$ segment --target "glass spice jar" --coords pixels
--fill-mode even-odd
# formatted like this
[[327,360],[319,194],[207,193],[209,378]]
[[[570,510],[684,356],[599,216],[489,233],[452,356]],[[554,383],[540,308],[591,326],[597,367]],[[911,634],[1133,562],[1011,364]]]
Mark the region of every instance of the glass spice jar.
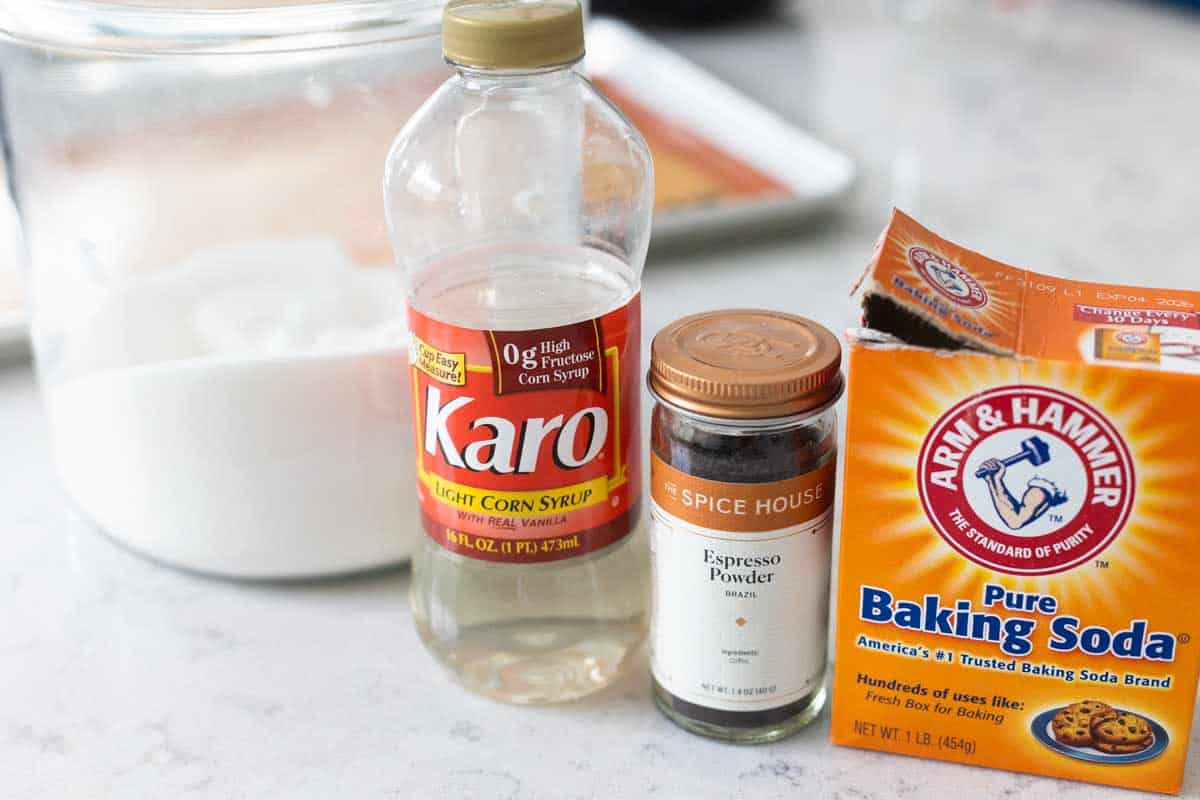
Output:
[[817,716],[825,702],[831,538],[837,450],[835,404],[843,390],[840,343],[830,331],[810,320],[774,311],[728,310],[691,315],[666,327],[653,339],[648,385],[657,402],[652,415],[651,454],[653,608],[651,624],[651,661],[656,704],[668,718],[693,733],[745,743],[772,742],[801,728]]

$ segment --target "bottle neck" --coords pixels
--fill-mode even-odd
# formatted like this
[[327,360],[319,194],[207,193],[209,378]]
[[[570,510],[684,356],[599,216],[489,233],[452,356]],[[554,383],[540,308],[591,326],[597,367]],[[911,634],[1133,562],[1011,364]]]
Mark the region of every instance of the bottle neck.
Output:
[[573,77],[576,62],[540,68],[503,69],[499,68],[481,68],[452,63],[460,79],[468,89],[483,89],[499,87],[514,88],[547,88],[570,81]]

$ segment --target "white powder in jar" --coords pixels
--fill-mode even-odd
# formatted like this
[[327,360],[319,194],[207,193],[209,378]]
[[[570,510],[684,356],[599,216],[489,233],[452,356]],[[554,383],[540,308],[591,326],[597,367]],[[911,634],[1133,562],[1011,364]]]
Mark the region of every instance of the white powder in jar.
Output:
[[413,478],[407,341],[401,280],[392,268],[359,268],[330,240],[264,242],[198,253],[175,268],[107,289],[85,314],[73,307],[44,362],[43,378],[56,458],[65,487],[85,514],[103,530],[141,552],[180,566],[234,576],[275,577],[329,574],[378,566],[408,558],[419,526]]

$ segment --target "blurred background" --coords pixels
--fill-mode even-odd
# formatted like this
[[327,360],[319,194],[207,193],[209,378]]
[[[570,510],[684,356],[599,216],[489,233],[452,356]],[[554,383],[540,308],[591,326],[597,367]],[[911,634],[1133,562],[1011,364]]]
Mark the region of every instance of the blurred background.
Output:
[[[1036,269],[1107,280],[1128,279],[1130,264],[1184,261],[1200,239],[1193,217],[1200,193],[1193,172],[1200,140],[1195,100],[1200,74],[1200,21],[1195,4],[1094,0],[743,0],[595,0],[592,15],[634,25],[592,37],[588,69],[651,139],[659,175],[657,245],[694,245],[767,236],[807,237],[833,227],[864,243],[871,241],[892,204],[996,257]],[[3,48],[7,162],[25,220],[32,274],[24,275],[16,215],[8,204],[0,212],[0,347],[19,351],[30,284],[79,278],[65,269],[105,254],[108,273],[160,268],[199,246],[326,226],[363,265],[389,260],[376,205],[374,171],[396,127],[442,77],[435,44],[401,46],[397,37],[420,38],[436,27],[436,2],[378,3],[387,12],[350,21],[379,35],[329,34],[348,21],[322,9],[346,4],[271,0],[107,0],[108,20],[63,10],[69,3],[0,3],[0,28],[13,35]],[[199,25],[179,11],[257,8],[255,12]],[[800,225],[813,211],[837,212],[814,228]],[[53,318],[59,290],[46,288],[45,317]],[[307,190],[316,202],[294,202]],[[301,7],[323,8],[306,18]]]
[[[223,796],[337,796],[350,775],[383,783],[394,771],[438,797],[494,796],[494,770],[518,773],[536,796],[557,796],[575,780],[657,782],[668,767],[720,785],[733,774],[792,796],[802,782],[903,774],[858,752],[829,750],[818,729],[787,751],[705,750],[692,739],[670,752],[638,744],[661,722],[647,701],[646,676],[562,713],[517,719],[448,689],[427,669],[406,612],[407,574],[395,571],[335,583],[241,584],[193,579],[131,555],[94,531],[97,526],[156,559],[228,575],[319,575],[403,562],[419,530],[411,487],[405,331],[397,327],[404,296],[385,230],[380,181],[393,136],[449,71],[439,57],[440,0],[0,0],[0,146],[11,203],[0,198],[0,645],[9,747],[0,774],[6,796],[47,796],[45,777],[74,762],[52,796],[94,796],[97,785],[155,797],[195,790]],[[655,229],[643,282],[643,340],[680,315],[721,307],[770,307],[805,314],[840,332],[858,321],[850,291],[894,205],[950,240],[1023,268],[1084,280],[1200,289],[1200,13],[1193,4],[1124,0],[592,0],[586,71],[647,136],[657,172]],[[935,784],[948,796],[1056,795],[1060,783],[923,763],[911,787]],[[568,779],[546,769],[545,742],[574,743],[585,728],[589,739]],[[608,748],[625,762],[585,761]],[[1200,785],[1200,760],[1194,758],[1188,785]]]
[[[409,495],[395,491],[410,476],[407,387],[393,377],[407,357],[403,284],[386,231],[381,196],[382,163],[399,128],[451,72],[440,56],[441,0],[98,0],[0,0],[0,144],[11,202],[0,203],[0,359],[24,363],[32,343],[54,460],[67,492],[92,521],[135,548],[195,568],[241,575],[324,574],[395,563],[407,557],[415,529]],[[655,220],[643,291],[643,331],[649,335],[683,314],[721,307],[769,307],[808,315],[838,332],[856,324],[858,313],[848,294],[893,206],[962,245],[1029,270],[1100,282],[1196,287],[1200,200],[1200,15],[1191,4],[1121,0],[638,0],[594,0],[581,70],[632,120],[648,141],[656,167]]]

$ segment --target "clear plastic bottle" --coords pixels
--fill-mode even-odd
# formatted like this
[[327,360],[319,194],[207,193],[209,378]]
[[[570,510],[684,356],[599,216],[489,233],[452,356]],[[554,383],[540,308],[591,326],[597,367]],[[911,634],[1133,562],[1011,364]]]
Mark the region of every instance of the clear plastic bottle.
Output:
[[651,220],[653,181],[648,149],[632,125],[573,68],[583,54],[582,18],[576,0],[460,1],[448,4],[443,20],[443,50],[457,71],[400,131],[387,160],[384,197],[396,259],[408,276],[418,482],[425,532],[413,562],[412,606],[416,625],[429,650],[469,689],[510,702],[553,702],[583,696],[609,684],[634,657],[645,635],[648,585],[641,496],[639,291]]

